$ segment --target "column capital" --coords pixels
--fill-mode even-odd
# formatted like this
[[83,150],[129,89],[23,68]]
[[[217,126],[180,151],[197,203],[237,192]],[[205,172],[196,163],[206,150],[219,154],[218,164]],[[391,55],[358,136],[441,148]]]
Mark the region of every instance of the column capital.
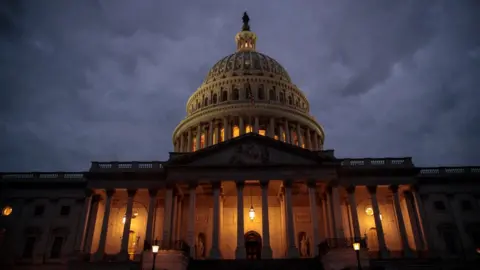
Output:
[[291,179],[284,179],[283,181],[283,185],[288,188],[291,188],[293,184],[293,180]]
[[236,180],[235,182],[237,189],[243,189],[245,185],[245,181],[243,180]]
[[215,189],[220,189],[221,187],[221,182],[219,181],[214,181],[216,182],[211,182],[212,188]]
[[151,198],[156,197],[158,193],[159,190],[155,188],[150,188],[152,189],[148,189],[149,195]]
[[105,192],[107,196],[107,197],[111,197],[115,194],[116,190],[114,189],[106,189]]
[[397,185],[390,185],[389,188],[394,194],[397,194],[398,192],[399,186]]
[[92,189],[88,188],[86,188],[84,192],[85,193],[85,197],[87,197],[87,198],[93,195],[94,193],[94,191]]
[[404,190],[403,193],[405,197],[407,197],[411,198],[413,194],[412,193],[410,190]]
[[101,195],[98,194],[94,194],[92,197],[92,201],[95,203],[99,202],[101,199]]
[[411,186],[410,184],[410,189],[414,191],[415,192],[419,192],[420,188],[421,187],[417,184],[412,184]]
[[270,180],[266,179],[261,180],[259,181],[262,189],[264,188],[268,188]]
[[134,197],[137,192],[137,189],[127,189],[127,193],[128,197]]
[[348,194],[354,194],[356,189],[356,186],[354,185],[349,185],[345,188]]
[[369,185],[368,187],[367,185],[367,190],[368,190],[370,194],[376,194],[377,188],[377,186],[375,185]]
[[309,188],[316,188],[316,183],[317,183],[315,179],[308,179],[306,183]]

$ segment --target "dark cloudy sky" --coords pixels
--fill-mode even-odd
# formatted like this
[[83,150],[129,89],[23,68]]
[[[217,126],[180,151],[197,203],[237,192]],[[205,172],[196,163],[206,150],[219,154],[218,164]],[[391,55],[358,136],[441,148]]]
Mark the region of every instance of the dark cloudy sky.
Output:
[[185,103],[215,62],[235,50],[234,35],[240,30],[242,12],[246,9],[250,13],[252,29],[258,36],[257,49],[276,59],[286,68],[294,81],[309,97],[313,114],[326,130],[326,149],[335,149],[338,157],[373,157],[412,156],[417,165],[428,166],[451,165],[480,165],[480,1],[453,0],[449,1],[382,1],[303,1],[234,1],[76,0],[34,0],[28,1],[2,0],[0,12],[0,171],[67,170],[85,170],[91,161],[136,160],[165,160],[172,149],[171,135],[175,126],[185,115]]

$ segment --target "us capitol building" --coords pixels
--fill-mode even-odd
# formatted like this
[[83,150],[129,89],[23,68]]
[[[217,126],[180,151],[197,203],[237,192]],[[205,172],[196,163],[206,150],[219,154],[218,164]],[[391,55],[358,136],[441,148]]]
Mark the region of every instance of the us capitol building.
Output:
[[[359,267],[367,269],[477,269],[480,250],[480,167],[445,167],[417,168],[410,157],[386,158],[336,158],[333,150],[324,150],[325,134],[323,128],[310,113],[310,104],[306,96],[293,82],[285,69],[276,60],[256,50],[257,35],[250,30],[248,14],[244,14],[242,30],[235,36],[236,51],[218,61],[186,103],[186,116],[172,133],[173,150],[166,161],[140,162],[93,162],[87,172],[54,172],[2,173],[0,181],[0,255],[1,269],[153,269],[183,270],[188,269],[342,269]],[[152,245],[160,248],[154,259]],[[353,249],[354,244],[361,247],[358,252]]]

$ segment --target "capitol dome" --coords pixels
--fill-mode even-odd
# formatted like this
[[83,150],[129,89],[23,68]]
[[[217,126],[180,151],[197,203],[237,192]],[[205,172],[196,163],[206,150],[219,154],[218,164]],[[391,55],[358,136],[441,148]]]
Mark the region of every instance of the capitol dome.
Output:
[[243,28],[235,37],[237,48],[236,52],[221,59],[211,68],[200,87],[194,92],[188,100],[186,106],[187,117],[177,126],[173,134],[174,151],[179,152],[192,152],[233,138],[249,132],[253,132],[310,150],[322,150],[324,139],[323,129],[309,113],[310,105],[304,93],[293,83],[285,68],[274,59],[262,53],[256,51],[256,34],[250,30],[248,14],[243,15]]

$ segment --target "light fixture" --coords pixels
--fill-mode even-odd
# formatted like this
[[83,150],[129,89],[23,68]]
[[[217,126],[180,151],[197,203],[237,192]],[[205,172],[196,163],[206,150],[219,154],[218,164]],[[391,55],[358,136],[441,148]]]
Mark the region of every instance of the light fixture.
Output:
[[355,251],[359,251],[360,249],[360,243],[356,242],[354,243],[353,244],[353,248]]
[[371,206],[367,206],[365,209],[365,212],[367,216],[372,216],[373,214],[373,208]]
[[5,206],[2,210],[1,215],[3,216],[7,216],[12,215],[10,214],[14,211],[13,210],[11,206]]
[[379,217],[382,222],[383,218],[381,214],[379,214]]
[[357,269],[359,270],[363,269],[361,267],[360,257],[359,255],[360,251],[360,244],[359,242],[355,242],[354,244],[353,242],[353,249],[355,250],[357,262]]
[[159,244],[158,246],[156,242],[153,246],[152,244],[153,261],[152,262],[152,270],[155,270],[155,265],[156,257],[158,253],[159,249]]
[[251,221],[253,221],[255,217],[255,211],[253,207],[252,194],[252,189],[250,189],[251,205],[249,212],[249,217]]

